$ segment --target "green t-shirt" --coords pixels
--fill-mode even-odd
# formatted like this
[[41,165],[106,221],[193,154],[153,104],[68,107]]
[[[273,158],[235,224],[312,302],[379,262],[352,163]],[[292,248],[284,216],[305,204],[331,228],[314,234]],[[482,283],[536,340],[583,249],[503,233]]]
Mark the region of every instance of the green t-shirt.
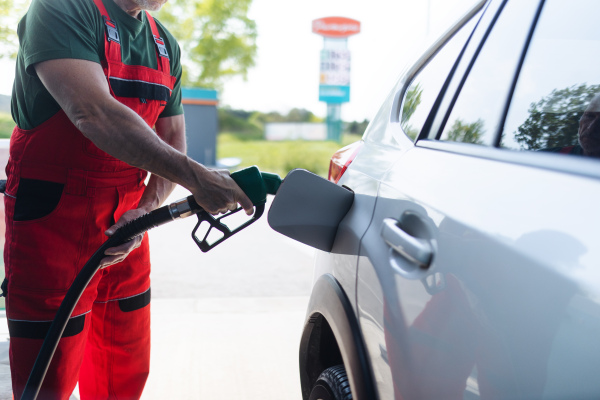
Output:
[[[87,60],[99,63],[105,58],[104,42],[105,26],[100,13],[93,0],[33,0],[27,13],[19,23],[18,32],[20,45],[17,59],[15,80],[12,97],[12,115],[17,125],[23,129],[32,129],[50,118],[59,111],[60,107],[43,85],[35,72],[33,65],[43,61],[66,58]],[[157,59],[154,40],[145,12],[140,12],[139,19],[130,16],[111,0],[103,0],[111,19],[115,21],[119,30],[123,63],[129,65],[140,65],[157,69]],[[181,102],[181,79],[180,49],[174,37],[157,21],[157,25],[161,36],[165,41],[170,60],[171,73],[177,80],[171,98],[159,117],[165,117],[183,114]]]

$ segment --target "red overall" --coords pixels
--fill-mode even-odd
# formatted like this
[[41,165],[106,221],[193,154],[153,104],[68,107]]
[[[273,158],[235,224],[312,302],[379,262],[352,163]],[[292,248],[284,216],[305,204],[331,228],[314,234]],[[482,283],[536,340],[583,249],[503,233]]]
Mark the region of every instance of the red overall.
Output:
[[[14,398],[20,397],[44,337],[67,290],[83,265],[106,239],[104,232],[128,210],[136,207],[145,188],[144,181],[146,173],[106,154],[80,133],[61,110],[45,123],[31,130],[15,129],[12,135],[7,173],[8,179],[5,198],[6,222],[5,266],[8,285],[6,304],[10,335],[10,360]],[[125,261],[98,272],[80,299],[59,344],[47,374],[38,399],[68,399],[79,378],[81,399],[139,399],[149,372],[150,338],[150,263],[147,235],[140,247],[133,251]],[[104,70],[113,96],[139,114],[150,126],[154,125],[171,94],[176,78],[171,76],[168,55],[153,18],[146,14],[154,35],[158,64],[157,70],[141,66],[126,66],[121,61],[121,48],[115,23],[111,21],[101,0],[94,0],[106,23]]]

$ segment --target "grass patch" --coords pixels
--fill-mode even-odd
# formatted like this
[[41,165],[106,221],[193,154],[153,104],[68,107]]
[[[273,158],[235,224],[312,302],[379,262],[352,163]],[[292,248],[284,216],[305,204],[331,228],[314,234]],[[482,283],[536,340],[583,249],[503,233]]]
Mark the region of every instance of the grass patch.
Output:
[[13,130],[15,126],[15,124],[12,118],[11,114],[5,113],[1,113],[0,111],[0,138],[10,138]]
[[360,135],[345,135],[341,143],[326,141],[278,141],[250,140],[242,134],[230,133],[220,133],[217,138],[217,158],[238,157],[243,161],[238,168],[243,168],[248,166],[257,165],[261,171],[276,173],[283,177],[291,170],[297,168],[302,168],[327,178],[330,157],[340,148],[350,143],[360,140]]
[[[237,157],[243,161],[238,168],[256,165],[263,171],[276,173],[284,177],[291,169],[302,168],[327,178],[330,157],[342,147],[361,139],[360,135],[347,134],[343,135],[342,143],[327,141],[265,141],[262,131],[255,129],[249,129],[241,132],[224,132],[219,134],[217,138],[217,158]],[[15,124],[10,114],[6,113],[0,113],[0,138],[10,138]]]

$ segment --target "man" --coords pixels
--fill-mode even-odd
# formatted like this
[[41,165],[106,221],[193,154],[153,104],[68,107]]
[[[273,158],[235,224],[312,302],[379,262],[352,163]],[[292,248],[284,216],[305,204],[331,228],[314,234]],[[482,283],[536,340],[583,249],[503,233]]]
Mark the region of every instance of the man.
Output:
[[579,144],[582,150],[582,155],[593,157],[600,157],[600,95],[596,95],[590,102],[580,120],[578,136],[579,138]]
[[[185,156],[185,138],[180,86],[181,70],[179,49],[174,38],[144,10],[159,10],[167,0],[33,0],[29,10],[18,26],[20,44],[13,95],[13,117],[18,125],[12,135],[5,200],[7,233],[5,250],[7,310],[10,335],[10,358],[14,397],[19,398],[49,326],[68,288],[84,263],[110,234],[125,223],[159,206],[177,183],[189,189],[198,203],[210,213],[219,214],[236,208],[239,203],[248,214],[252,214],[252,203],[225,171],[208,169]],[[67,399],[79,380],[81,399],[139,399],[149,370],[150,318],[150,270],[147,235],[106,251],[100,270],[82,296],[60,342],[39,395],[38,399]],[[146,186],[146,170],[152,174]]]
[[547,149],[543,149],[542,151],[591,157],[600,158],[600,94],[596,94],[591,100],[579,121],[578,138],[578,144],[564,147],[558,147]]

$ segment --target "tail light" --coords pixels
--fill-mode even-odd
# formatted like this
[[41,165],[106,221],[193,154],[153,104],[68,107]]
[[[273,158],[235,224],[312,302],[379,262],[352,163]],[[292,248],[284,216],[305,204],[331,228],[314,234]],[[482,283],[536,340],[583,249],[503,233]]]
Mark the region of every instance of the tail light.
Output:
[[362,146],[364,142],[362,140],[344,147],[336,152],[331,158],[330,163],[328,179],[334,183],[338,183],[338,182],[356,156],[358,152]]

